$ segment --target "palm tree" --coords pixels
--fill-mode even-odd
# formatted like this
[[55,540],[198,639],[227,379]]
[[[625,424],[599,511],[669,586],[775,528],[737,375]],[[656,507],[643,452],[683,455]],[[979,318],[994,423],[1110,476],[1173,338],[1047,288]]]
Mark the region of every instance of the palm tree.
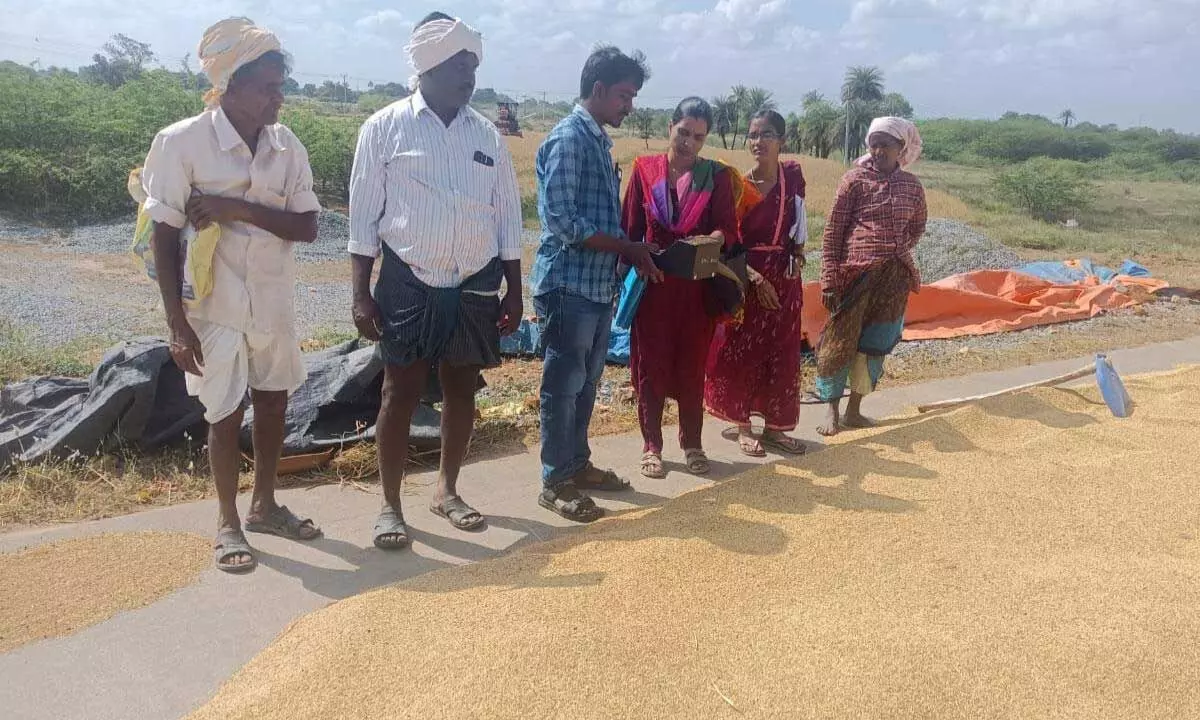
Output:
[[1063,128],[1068,128],[1073,124],[1076,119],[1075,113],[1070,109],[1066,109],[1057,117],[1063,124]]
[[844,110],[843,129],[845,156],[845,162],[850,163],[852,147],[856,154],[863,146],[866,129],[876,108],[884,99],[884,74],[879,68],[871,66],[855,66],[848,69],[843,83],[841,95]]
[[794,113],[789,113],[786,119],[786,135],[784,139],[784,152],[793,151],[799,153],[803,152],[803,123],[802,119]]
[[[746,99],[745,109],[746,111],[745,115],[748,133],[750,119],[753,115],[761,110],[774,110],[778,108],[771,92],[761,87],[753,87],[748,89]],[[743,147],[745,147],[748,139],[743,135]]]
[[826,102],[824,95],[820,92],[816,90],[812,90],[804,95],[802,101],[802,107],[807,111],[810,106],[820,103]]
[[837,107],[822,98],[809,103],[805,107],[805,112],[800,121],[801,150],[821,158],[827,158],[840,139],[839,133],[841,114]]
[[746,117],[745,110],[747,106],[749,98],[749,91],[744,85],[737,85],[732,88],[730,97],[734,104],[732,139],[732,143],[735,147],[741,119]]
[[872,102],[881,102],[884,98],[884,75],[878,67],[855,66],[848,69],[842,88],[842,102],[853,100]]
[[736,121],[737,112],[734,98],[727,96],[713,98],[711,102],[714,116],[715,131],[721,139],[724,148],[728,150],[729,146],[726,138]]
[[906,98],[901,93],[889,93],[884,98],[879,107],[880,115],[884,115],[911,119],[914,114],[912,106]]

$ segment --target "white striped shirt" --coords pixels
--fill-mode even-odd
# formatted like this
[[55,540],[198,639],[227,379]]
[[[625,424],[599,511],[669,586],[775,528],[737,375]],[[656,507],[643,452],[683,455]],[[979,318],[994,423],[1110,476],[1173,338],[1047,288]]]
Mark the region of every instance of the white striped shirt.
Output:
[[420,281],[432,287],[456,287],[495,257],[508,261],[521,259],[521,204],[512,157],[500,133],[487,119],[468,106],[447,127],[418,92],[372,115],[360,130],[350,183],[350,253],[378,258],[384,242],[411,268]]

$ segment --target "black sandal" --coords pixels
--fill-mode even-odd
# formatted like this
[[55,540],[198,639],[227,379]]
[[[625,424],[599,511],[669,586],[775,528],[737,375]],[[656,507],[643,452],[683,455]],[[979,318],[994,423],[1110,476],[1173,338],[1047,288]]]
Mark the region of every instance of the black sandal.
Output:
[[572,483],[568,482],[555,487],[543,490],[538,499],[539,505],[569,520],[584,523],[590,523],[600,518],[603,514],[603,510],[594,504],[593,500],[580,492]]
[[586,467],[577,473],[572,479],[573,484],[585,490],[597,491],[620,492],[632,489],[631,484],[611,470],[601,470],[590,463]]
[[445,499],[440,505],[435,503],[430,506],[430,511],[434,514],[447,520],[458,530],[469,531],[477,529],[484,525],[486,521],[483,515],[469,505],[458,496],[452,496]]
[[382,550],[398,550],[406,547],[411,543],[403,516],[390,506],[385,506],[381,511],[378,517],[373,530],[373,545]]

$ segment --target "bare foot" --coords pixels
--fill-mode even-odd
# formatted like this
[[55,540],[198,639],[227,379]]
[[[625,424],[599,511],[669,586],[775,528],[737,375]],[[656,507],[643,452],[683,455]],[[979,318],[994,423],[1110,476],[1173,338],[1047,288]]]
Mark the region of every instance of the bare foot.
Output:
[[862,429],[870,428],[875,426],[875,422],[859,413],[851,413],[848,410],[840,423],[847,428]]
[[817,431],[821,436],[830,437],[837,435],[840,431],[839,411],[836,404],[831,404],[828,406],[826,420],[822,424],[817,427]]

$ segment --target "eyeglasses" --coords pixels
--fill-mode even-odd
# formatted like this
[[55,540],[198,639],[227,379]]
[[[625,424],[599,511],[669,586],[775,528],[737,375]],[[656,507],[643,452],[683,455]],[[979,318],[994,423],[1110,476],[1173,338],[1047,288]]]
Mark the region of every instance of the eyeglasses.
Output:
[[748,140],[756,141],[759,140],[776,140],[781,139],[779,135],[773,132],[768,132],[764,133],[750,133],[746,136]]

